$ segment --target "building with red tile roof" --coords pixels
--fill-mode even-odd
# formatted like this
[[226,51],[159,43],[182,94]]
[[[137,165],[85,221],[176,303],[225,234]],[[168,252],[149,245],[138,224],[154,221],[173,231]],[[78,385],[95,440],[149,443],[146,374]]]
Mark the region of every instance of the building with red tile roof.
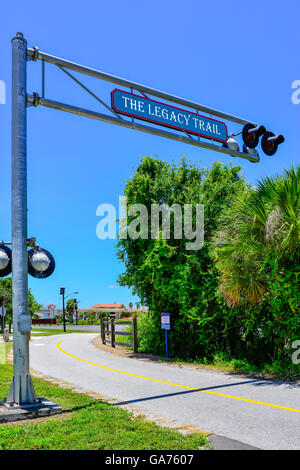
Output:
[[108,309],[114,308],[118,309],[123,308],[125,308],[125,305],[123,304],[114,303],[112,304],[96,304],[91,307],[92,309],[101,308],[110,308]]

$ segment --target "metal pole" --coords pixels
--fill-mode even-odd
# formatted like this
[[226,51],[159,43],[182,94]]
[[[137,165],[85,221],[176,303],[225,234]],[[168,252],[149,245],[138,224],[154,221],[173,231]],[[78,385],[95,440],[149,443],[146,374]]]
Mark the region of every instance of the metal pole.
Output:
[[168,331],[169,330],[165,329],[165,333],[166,349],[166,358],[170,357],[169,356],[169,344]]
[[63,304],[63,329],[65,333],[66,331],[66,326],[65,311],[65,297],[64,292],[62,296]]
[[28,313],[28,265],[27,242],[27,157],[26,84],[27,43],[22,33],[17,33],[12,40],[12,248],[13,252],[12,267],[13,311],[13,337],[14,359],[14,374],[13,379],[7,400],[7,404],[31,404],[35,402],[36,398],[29,371],[29,335],[31,327],[31,319]]

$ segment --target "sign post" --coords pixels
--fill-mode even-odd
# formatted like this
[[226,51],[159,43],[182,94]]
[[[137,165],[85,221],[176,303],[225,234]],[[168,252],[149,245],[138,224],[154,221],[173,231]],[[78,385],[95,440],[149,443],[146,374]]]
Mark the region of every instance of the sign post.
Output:
[[169,337],[168,333],[170,329],[170,313],[162,312],[161,315],[161,328],[165,330],[166,351],[166,358],[170,357],[169,356]]

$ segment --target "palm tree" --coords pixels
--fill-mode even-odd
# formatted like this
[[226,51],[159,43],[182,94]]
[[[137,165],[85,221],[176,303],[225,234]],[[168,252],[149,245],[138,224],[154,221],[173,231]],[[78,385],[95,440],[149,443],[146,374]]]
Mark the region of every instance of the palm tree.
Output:
[[271,266],[284,267],[290,264],[298,264],[300,255],[300,166],[296,169],[285,170],[284,174],[275,178],[266,178],[259,182],[257,188],[247,190],[237,198],[222,219],[212,245],[217,267],[221,274],[221,281],[220,290],[231,307],[237,306],[243,299],[254,304],[260,302],[267,289]]

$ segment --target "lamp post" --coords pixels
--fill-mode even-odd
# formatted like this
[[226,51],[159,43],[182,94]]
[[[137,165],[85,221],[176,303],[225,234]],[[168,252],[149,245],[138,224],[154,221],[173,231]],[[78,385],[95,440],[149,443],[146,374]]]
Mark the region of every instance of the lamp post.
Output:
[[63,313],[63,329],[65,333],[66,331],[66,327],[65,310],[65,300],[70,297],[70,296],[74,294],[78,294],[80,292],[73,292],[65,296],[65,287],[61,287],[60,290],[60,295],[62,295],[62,299]]

